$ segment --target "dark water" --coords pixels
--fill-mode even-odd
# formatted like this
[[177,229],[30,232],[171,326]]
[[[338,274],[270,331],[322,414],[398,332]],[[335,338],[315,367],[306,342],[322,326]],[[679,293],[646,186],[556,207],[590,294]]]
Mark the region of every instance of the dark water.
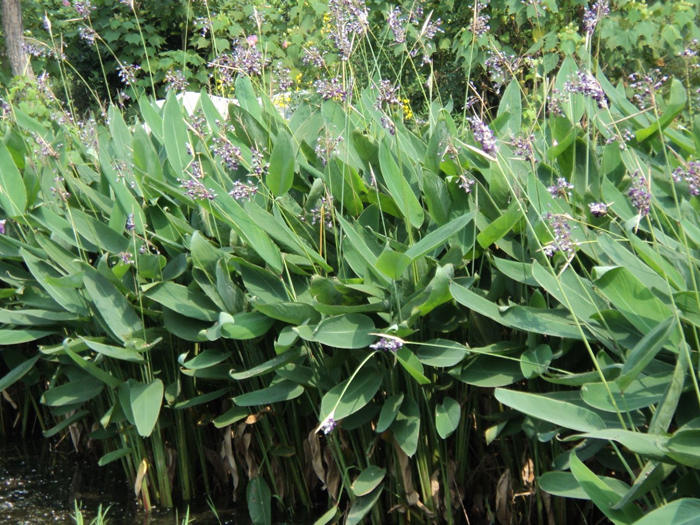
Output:
[[[117,464],[101,467],[73,453],[50,449],[47,442],[0,441],[0,523],[26,525],[59,524],[74,524],[74,500],[79,502],[86,525],[94,517],[99,505],[111,507],[107,516],[110,525],[128,524],[161,525],[179,525],[184,522],[185,511],[153,512],[147,514],[137,508],[130,488]],[[190,521],[202,525],[247,523],[246,512],[217,511],[218,517],[201,505],[198,510],[190,512]]]

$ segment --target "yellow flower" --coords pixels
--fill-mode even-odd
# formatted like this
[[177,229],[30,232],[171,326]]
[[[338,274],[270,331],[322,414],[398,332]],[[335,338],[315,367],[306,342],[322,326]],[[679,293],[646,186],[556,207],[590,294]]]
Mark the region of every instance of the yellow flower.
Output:
[[413,118],[413,112],[410,106],[409,101],[409,100],[405,97],[401,99],[401,105],[404,116],[406,120],[409,120]]

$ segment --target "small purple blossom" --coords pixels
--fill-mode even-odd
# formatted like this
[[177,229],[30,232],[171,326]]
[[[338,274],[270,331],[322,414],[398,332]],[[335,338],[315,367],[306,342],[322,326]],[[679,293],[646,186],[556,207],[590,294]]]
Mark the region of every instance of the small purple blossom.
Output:
[[190,178],[188,179],[178,179],[181,188],[185,189],[185,195],[194,200],[214,200],[216,197],[216,193],[212,190],[205,187],[203,183],[195,178]]
[[426,23],[423,28],[421,34],[428,40],[432,40],[438,32],[445,32],[441,29],[442,19],[438,18],[433,21],[431,20]]
[[378,93],[375,104],[375,108],[381,111],[385,104],[388,106],[401,104],[398,95],[399,87],[392,85],[391,81],[387,80],[381,80],[378,87]]
[[302,63],[306,65],[312,65],[317,68],[321,69],[325,68],[325,62],[318,48],[314,46],[312,46],[303,49],[302,59]]
[[321,224],[327,228],[333,228],[333,198],[329,196],[330,197],[321,197],[321,201],[319,205],[310,210],[311,220],[311,225]]
[[470,127],[475,139],[481,146],[484,152],[488,154],[493,155],[497,153],[498,149],[495,136],[489,127],[479,118],[477,116],[468,118],[470,125]]
[[127,218],[125,227],[126,231],[130,232],[134,230],[135,229],[134,214],[130,213]]
[[402,13],[400,7],[396,6],[389,13],[387,19],[387,23],[393,34],[394,42],[398,44],[406,42],[406,30],[405,26],[406,18]]
[[570,183],[563,177],[559,177],[554,185],[548,187],[547,190],[551,194],[553,198],[561,198],[571,197],[574,186]]
[[596,0],[595,3],[585,9],[583,19],[583,25],[585,32],[589,35],[593,33],[598,23],[610,13],[608,0]]
[[604,109],[608,108],[608,103],[607,98],[600,84],[594,76],[583,71],[577,71],[575,79],[566,82],[564,87],[567,92],[572,93],[577,93],[589,97],[594,100],[600,109]]
[[134,263],[134,259],[131,253],[127,252],[121,252],[117,255],[123,264],[132,264]]
[[548,213],[544,216],[548,222],[553,234],[554,239],[549,243],[543,247],[543,252],[546,256],[551,257],[556,253],[560,252],[565,255],[567,259],[573,257],[575,250],[575,246],[570,236],[571,228],[565,215]]
[[335,137],[330,136],[327,134],[321,135],[317,138],[314,150],[317,156],[321,161],[324,166],[326,165],[331,156],[336,150],[337,146],[343,139],[342,135]]
[[534,161],[535,159],[533,148],[533,143],[536,137],[532,134],[528,136],[521,136],[513,138],[512,143],[515,150],[514,152],[516,156],[530,161]]
[[650,210],[651,196],[649,189],[649,183],[644,175],[637,171],[632,174],[632,184],[627,193],[633,206],[637,209],[640,216],[647,216]]
[[654,103],[654,96],[663,86],[669,78],[668,75],[662,75],[659,69],[655,68],[644,74],[633,73],[628,76],[629,86],[633,93],[632,99],[640,109],[644,109]]
[[608,210],[608,205],[602,202],[594,202],[588,204],[589,210],[592,215],[596,217],[600,217],[606,215]]
[[330,433],[336,428],[337,424],[336,420],[331,416],[330,416],[320,425],[319,430],[320,430],[326,435],[330,434]]
[[394,123],[391,118],[386,115],[382,115],[380,119],[382,127],[386,129],[390,135],[394,136],[396,132],[396,127]]
[[124,64],[118,67],[118,75],[123,84],[128,85],[132,85],[135,81],[137,72],[142,69],[140,65],[134,64]]
[[251,184],[247,184],[240,181],[234,181],[233,188],[228,194],[236,200],[248,200],[257,193],[258,189],[257,185]]
[[466,175],[460,175],[459,180],[458,186],[467,194],[471,193],[472,187],[475,183],[475,180],[467,177]]
[[490,15],[480,14],[486,5],[476,0],[473,6],[473,16],[471,26],[472,33],[478,38],[487,34],[490,30],[489,19],[490,21]]
[[254,175],[259,177],[263,177],[267,172],[269,168],[269,162],[265,161],[264,153],[256,148],[254,146],[251,150],[251,170]]
[[165,78],[166,90],[184,91],[188,87],[188,82],[183,71],[179,70],[171,70],[166,73]]
[[345,101],[347,97],[347,93],[343,88],[341,81],[338,77],[334,77],[329,80],[320,79],[314,82],[316,90],[323,100],[330,100]]
[[342,61],[347,61],[352,53],[356,39],[365,35],[369,27],[369,12],[364,0],[329,0],[328,5],[329,20],[332,28],[329,37],[336,47]]
[[6,219],[2,219],[1,221],[0,219],[0,235],[5,235],[6,233]]
[[403,342],[400,338],[396,337],[382,336],[378,341],[370,346],[371,349],[376,350],[381,350],[395,352],[403,346]]
[[673,171],[672,176],[674,181],[677,183],[684,181],[688,184],[688,190],[691,196],[696,196],[700,195],[700,161],[689,161],[686,168],[680,167]]
[[95,8],[92,4],[90,0],[74,0],[72,4],[77,13],[80,17],[84,19],[88,18],[90,14]]
[[235,172],[238,168],[241,157],[241,149],[233,144],[227,139],[224,137],[214,137],[211,149],[214,156],[221,161],[222,164],[228,169]]
[[81,26],[78,30],[79,37],[83,40],[89,45],[94,45],[96,40],[97,34],[95,30],[90,27],[86,26]]

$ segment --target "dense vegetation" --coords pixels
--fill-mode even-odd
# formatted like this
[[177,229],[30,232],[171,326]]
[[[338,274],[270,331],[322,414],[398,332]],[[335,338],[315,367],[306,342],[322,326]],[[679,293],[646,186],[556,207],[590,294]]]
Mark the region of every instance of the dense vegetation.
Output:
[[[44,3],[26,2],[25,17],[37,80],[8,79],[0,124],[0,256],[1,432],[43,435],[98,454],[100,465],[120,461],[142,504],[166,506],[224,492],[246,502],[254,524],[311,515],[319,523],[338,521],[561,523],[607,518],[616,523],[669,523],[698,513],[700,318],[700,203],[697,3],[494,2],[489,3],[340,1],[298,3],[82,1]],[[178,92],[202,89],[195,111],[186,111]]]

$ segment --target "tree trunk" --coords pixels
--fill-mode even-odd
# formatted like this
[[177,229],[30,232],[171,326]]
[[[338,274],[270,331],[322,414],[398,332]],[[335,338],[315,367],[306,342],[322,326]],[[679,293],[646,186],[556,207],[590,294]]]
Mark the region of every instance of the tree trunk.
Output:
[[23,29],[20,0],[2,0],[2,20],[6,46],[6,53],[10,62],[11,70],[14,76],[24,75],[33,77],[33,72],[30,65],[28,56],[24,48]]

